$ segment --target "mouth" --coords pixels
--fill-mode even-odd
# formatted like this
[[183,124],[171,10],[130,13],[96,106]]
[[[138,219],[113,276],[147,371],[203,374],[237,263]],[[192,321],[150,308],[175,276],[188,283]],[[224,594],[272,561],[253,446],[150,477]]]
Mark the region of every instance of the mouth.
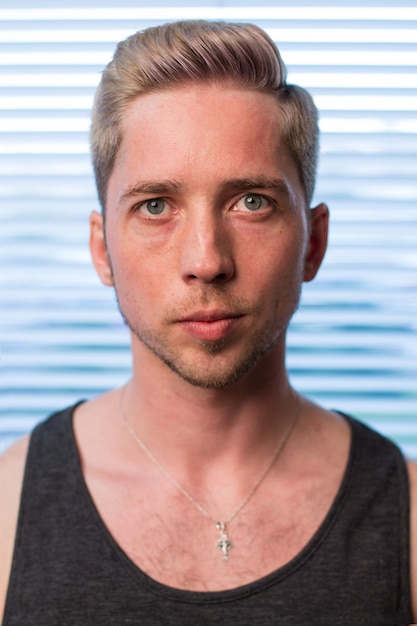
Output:
[[233,319],[237,318],[242,317],[242,314],[228,311],[219,310],[215,310],[211,311],[202,310],[191,313],[178,321],[183,322],[205,322],[210,323],[228,319]]
[[177,321],[182,329],[188,334],[202,341],[218,341],[223,340],[233,331],[239,326],[244,315],[223,311],[197,311]]

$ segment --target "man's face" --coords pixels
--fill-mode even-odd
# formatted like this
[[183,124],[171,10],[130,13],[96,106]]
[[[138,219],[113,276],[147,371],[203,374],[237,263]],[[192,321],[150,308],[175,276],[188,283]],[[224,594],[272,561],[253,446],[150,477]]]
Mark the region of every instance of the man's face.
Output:
[[123,123],[123,139],[108,186],[106,221],[107,258],[98,244],[99,219],[96,214],[92,238],[93,257],[104,282],[114,284],[121,311],[133,335],[133,345],[153,358],[157,357],[188,382],[204,387],[221,388],[231,384],[253,368],[261,366],[264,355],[273,351],[283,355],[285,330],[298,303],[302,279],[311,279],[317,268],[309,259],[313,248],[303,192],[295,164],[280,137],[279,109],[273,96],[254,91],[235,89],[225,86],[192,84],[139,97],[129,105]]

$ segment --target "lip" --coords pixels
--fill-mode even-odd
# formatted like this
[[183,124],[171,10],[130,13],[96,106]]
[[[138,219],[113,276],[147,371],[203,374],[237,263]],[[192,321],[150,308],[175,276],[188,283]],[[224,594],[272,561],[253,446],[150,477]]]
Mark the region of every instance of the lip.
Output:
[[217,311],[207,312],[209,311],[197,311],[179,320],[178,322],[185,332],[200,340],[207,341],[217,341],[225,339],[240,323],[244,315],[227,312]]
[[220,320],[233,319],[238,318],[243,316],[241,314],[227,311],[217,310],[210,311],[204,310],[194,312],[179,320],[181,322],[215,322]]

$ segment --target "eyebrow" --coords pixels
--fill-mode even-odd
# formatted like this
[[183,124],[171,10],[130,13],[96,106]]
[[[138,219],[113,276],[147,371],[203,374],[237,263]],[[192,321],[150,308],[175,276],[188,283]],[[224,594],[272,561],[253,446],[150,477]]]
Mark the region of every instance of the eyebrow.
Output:
[[231,179],[224,182],[223,186],[228,189],[244,190],[259,189],[268,189],[275,190],[290,196],[290,191],[288,186],[285,181],[279,178],[271,178],[263,176],[257,176],[253,177],[247,177],[240,179]]
[[138,181],[126,189],[120,197],[121,202],[133,197],[144,194],[161,195],[173,192],[179,192],[182,187],[177,181],[168,181]]
[[[285,194],[287,198],[291,198],[292,194],[287,184],[281,178],[272,178],[260,175],[260,176],[231,179],[223,181],[221,186],[224,190],[239,191],[246,191],[256,189],[270,189]],[[147,195],[149,194],[157,196],[172,193],[178,193],[184,188],[178,181],[172,180],[167,180],[163,181],[138,181],[126,189],[120,197],[120,203],[139,195]]]
[[282,179],[260,175],[261,176],[247,177],[240,179],[233,179],[223,182],[224,189],[233,190],[237,192],[242,191],[265,190],[274,191],[284,196],[286,201],[292,206],[295,206],[296,200],[293,189]]

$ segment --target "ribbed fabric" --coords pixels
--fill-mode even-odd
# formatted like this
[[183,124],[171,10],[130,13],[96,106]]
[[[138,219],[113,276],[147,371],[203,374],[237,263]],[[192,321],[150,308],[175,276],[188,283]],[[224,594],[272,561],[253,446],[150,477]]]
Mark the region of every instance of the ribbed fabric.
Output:
[[25,475],[13,563],[3,626],[107,626],[136,625],[169,626],[224,625],[231,626],[299,626],[303,624],[361,626],[403,626],[411,623],[409,576],[409,504],[406,466],[401,453],[393,444],[355,420],[346,416],[352,428],[351,452],[342,485],[325,520],[304,549],[285,566],[255,582],[235,589],[221,592],[192,592],[170,588],[153,580],[133,564],[109,534],[95,507],[84,482],[72,427],[73,407],[53,415],[32,433]]

